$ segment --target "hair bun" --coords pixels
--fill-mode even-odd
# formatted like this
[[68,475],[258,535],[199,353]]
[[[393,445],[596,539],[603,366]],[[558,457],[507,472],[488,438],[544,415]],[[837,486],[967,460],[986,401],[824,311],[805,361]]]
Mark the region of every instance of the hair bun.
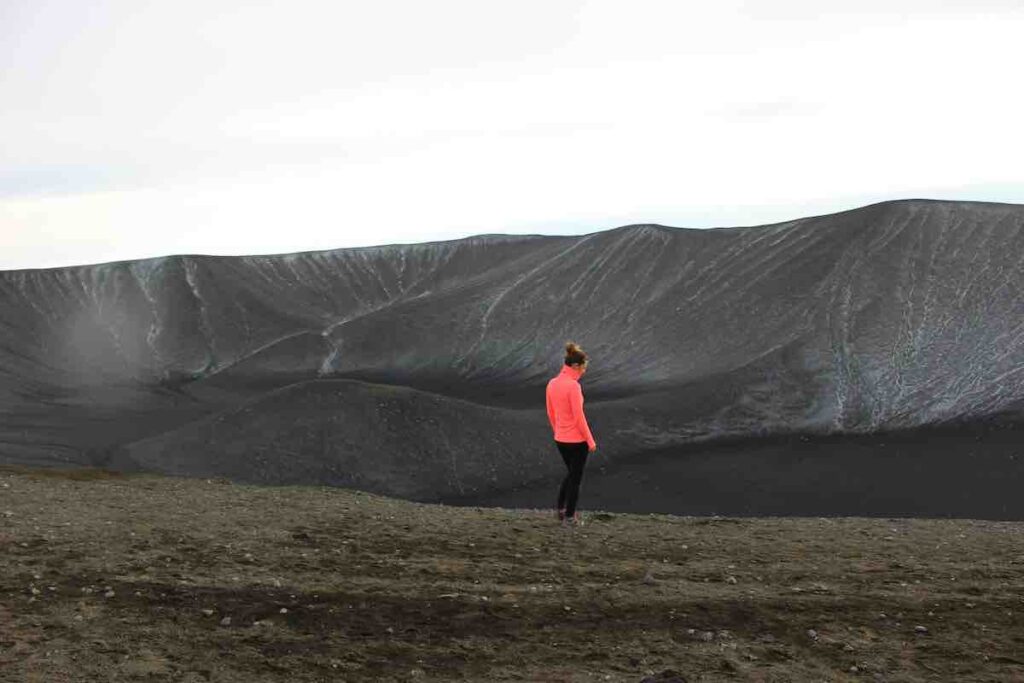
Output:
[[574,341],[568,341],[565,347],[566,351],[565,362],[566,365],[584,364],[587,362],[587,354]]

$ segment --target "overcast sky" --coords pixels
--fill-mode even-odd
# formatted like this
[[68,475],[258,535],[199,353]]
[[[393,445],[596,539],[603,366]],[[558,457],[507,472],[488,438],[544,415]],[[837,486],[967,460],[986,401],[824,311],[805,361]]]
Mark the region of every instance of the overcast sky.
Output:
[[250,254],[440,240],[485,233],[582,234],[642,221],[689,227],[763,224],[906,196],[1024,202],[1024,87],[1024,0],[931,0],[631,2],[431,0],[288,1],[180,0],[0,0],[0,269],[54,266],[181,253]]

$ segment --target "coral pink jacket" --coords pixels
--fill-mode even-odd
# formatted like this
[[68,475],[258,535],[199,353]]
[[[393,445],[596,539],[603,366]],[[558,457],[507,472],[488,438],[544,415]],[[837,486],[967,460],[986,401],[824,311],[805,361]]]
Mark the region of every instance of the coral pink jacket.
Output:
[[554,440],[562,442],[575,443],[586,441],[591,449],[596,445],[583,412],[583,392],[578,380],[580,373],[569,366],[563,365],[561,372],[549,381],[546,388],[547,413],[554,435]]

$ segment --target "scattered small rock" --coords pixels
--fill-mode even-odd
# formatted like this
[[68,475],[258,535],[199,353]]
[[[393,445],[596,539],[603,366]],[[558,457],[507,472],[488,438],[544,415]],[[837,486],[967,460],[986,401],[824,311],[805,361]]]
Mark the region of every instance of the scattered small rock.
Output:
[[105,599],[106,598],[112,598],[115,596],[115,592],[112,590],[107,590],[104,594]]
[[814,629],[808,629],[807,633],[808,637],[812,640],[817,641],[819,636],[818,635],[817,631]]
[[732,577],[731,575],[726,577],[726,582],[733,585],[737,584],[737,580],[733,575]]
[[288,609],[284,607],[283,607],[278,611],[282,614],[286,614],[288,611]]
[[231,616],[227,616],[223,618],[219,621],[220,626],[230,626],[231,624]]
[[642,580],[644,584],[648,585],[652,585],[656,583],[656,580],[651,572],[648,570],[645,574]]
[[201,612],[206,616],[212,616],[215,612],[211,609],[206,608],[208,609],[202,609]]
[[922,625],[917,625],[914,629],[916,633],[921,634],[926,634],[929,632],[927,627],[926,627]]

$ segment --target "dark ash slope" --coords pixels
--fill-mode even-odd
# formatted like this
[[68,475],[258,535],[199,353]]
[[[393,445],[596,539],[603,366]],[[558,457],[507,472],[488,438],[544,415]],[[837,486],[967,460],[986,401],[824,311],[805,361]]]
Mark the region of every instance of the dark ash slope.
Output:
[[[199,474],[211,471],[248,480],[337,482],[422,498],[524,487],[558,470],[542,411],[544,382],[559,369],[562,342],[576,338],[594,358],[584,383],[592,425],[608,462],[627,469],[633,459],[700,441],[797,433],[870,435],[956,421],[967,425],[997,415],[1014,422],[1022,409],[1024,206],[910,199],[767,226],[701,231],[638,224],[578,237],[485,235],[456,241],[262,257],[181,256],[71,268],[0,272],[0,461],[31,464],[102,464]],[[406,420],[387,425],[361,415],[359,406],[389,389],[403,392],[405,409],[433,421],[431,430]],[[358,444],[333,427],[335,417],[360,426]],[[385,468],[373,454],[418,444]],[[457,475],[445,474],[443,454],[451,451],[464,464]],[[401,476],[399,463],[415,463],[415,475]]]

